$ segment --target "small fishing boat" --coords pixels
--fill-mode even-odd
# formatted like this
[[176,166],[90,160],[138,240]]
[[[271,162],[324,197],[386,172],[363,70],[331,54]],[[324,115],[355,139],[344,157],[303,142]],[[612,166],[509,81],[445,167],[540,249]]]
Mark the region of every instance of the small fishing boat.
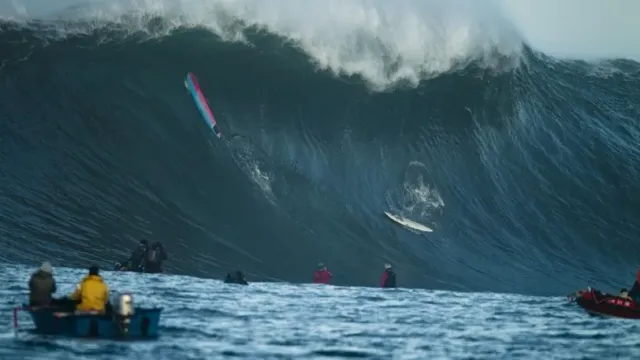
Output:
[[590,288],[576,292],[575,295],[570,296],[570,300],[574,301],[591,315],[607,316],[634,319],[640,319],[640,307],[631,299],[601,292],[596,289]]
[[29,314],[35,326],[35,333],[68,337],[84,337],[114,339],[140,339],[158,337],[160,317],[162,308],[134,308],[131,294],[122,294],[117,300],[110,314],[101,314],[93,312],[70,312],[50,307],[30,307],[25,305],[14,309],[14,327],[18,329],[18,311],[24,311]]

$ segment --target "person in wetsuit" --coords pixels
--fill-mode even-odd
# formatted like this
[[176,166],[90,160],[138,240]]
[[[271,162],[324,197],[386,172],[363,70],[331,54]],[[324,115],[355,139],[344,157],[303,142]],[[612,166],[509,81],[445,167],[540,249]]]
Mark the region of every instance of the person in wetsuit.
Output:
[[145,272],[150,273],[163,273],[162,264],[163,261],[167,260],[167,256],[165,250],[160,242],[155,242],[151,247],[147,253],[146,258]]
[[248,285],[248,283],[242,271],[238,270],[232,275],[231,273],[227,273],[224,282],[225,283],[235,284]]
[[396,275],[390,264],[385,264],[385,269],[382,275],[381,280],[380,286],[383,288],[396,288]]
[[332,273],[328,271],[328,270],[324,263],[320,262],[318,265],[318,269],[314,272],[313,277],[313,283],[317,283],[328,284],[332,278]]
[[144,239],[139,242],[138,248],[134,249],[129,258],[125,261],[116,264],[115,266],[116,270],[125,271],[143,272],[145,271],[147,256],[149,249],[147,240]]

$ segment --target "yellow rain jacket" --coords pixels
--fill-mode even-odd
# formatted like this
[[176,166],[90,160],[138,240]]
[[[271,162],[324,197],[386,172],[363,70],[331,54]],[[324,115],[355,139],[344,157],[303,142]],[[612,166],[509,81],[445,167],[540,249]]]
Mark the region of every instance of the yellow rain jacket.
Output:
[[88,275],[79,283],[77,288],[71,296],[72,300],[81,300],[80,304],[77,305],[76,309],[82,311],[94,311],[103,312],[105,311],[105,307],[109,299],[109,291],[108,287],[104,282],[101,276],[97,275]]

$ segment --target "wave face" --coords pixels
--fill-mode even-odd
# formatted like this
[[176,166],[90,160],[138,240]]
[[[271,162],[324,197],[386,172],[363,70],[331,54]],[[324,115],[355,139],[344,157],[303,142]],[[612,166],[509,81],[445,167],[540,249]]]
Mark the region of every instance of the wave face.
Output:
[[[352,16],[304,31],[274,15],[266,17],[259,2],[234,8],[233,2],[217,2],[205,11],[216,20],[205,22],[199,11],[172,16],[171,9],[139,10],[71,6],[39,20],[17,16],[0,22],[0,128],[2,261],[32,263],[47,259],[64,266],[108,265],[126,255],[140,238],[163,241],[169,254],[168,272],[217,277],[239,266],[255,280],[308,281],[316,262],[323,261],[331,267],[337,284],[375,285],[384,261],[393,263],[401,286],[543,294],[563,292],[588,283],[618,286],[631,278],[637,262],[640,204],[639,167],[640,65],[624,59],[595,62],[554,59],[523,44],[504,22],[469,22],[476,10],[464,7],[452,17],[448,7],[429,8],[439,23],[414,34],[419,16],[401,17],[404,5],[378,12],[340,9]],[[188,71],[195,73],[225,136],[217,140],[205,125],[182,81]],[[415,234],[388,221],[381,212],[395,212],[436,229],[432,234]],[[309,4],[319,17],[332,7],[350,4],[326,2]],[[378,29],[388,26],[397,31],[381,37]]]

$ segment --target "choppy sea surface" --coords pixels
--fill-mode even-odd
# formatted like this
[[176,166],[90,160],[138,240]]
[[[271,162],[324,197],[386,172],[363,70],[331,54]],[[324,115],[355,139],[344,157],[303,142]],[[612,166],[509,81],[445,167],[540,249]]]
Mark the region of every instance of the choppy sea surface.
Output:
[[[636,358],[640,357],[639,322],[591,317],[562,297],[543,297],[490,293],[469,293],[407,289],[387,289],[277,283],[253,283],[248,286],[229,285],[217,280],[178,276],[102,272],[112,291],[132,291],[138,306],[163,306],[160,335],[157,340],[131,342],[98,340],[62,339],[37,335],[30,332],[33,326],[27,314],[19,314],[19,329],[14,331],[11,309],[25,300],[27,293],[26,285],[32,269],[21,266],[1,266],[0,271],[0,321],[3,325],[0,340],[1,359],[238,359],[341,359],[352,358],[375,359],[569,359]],[[85,270],[56,268],[55,273],[60,295],[70,292]]]

